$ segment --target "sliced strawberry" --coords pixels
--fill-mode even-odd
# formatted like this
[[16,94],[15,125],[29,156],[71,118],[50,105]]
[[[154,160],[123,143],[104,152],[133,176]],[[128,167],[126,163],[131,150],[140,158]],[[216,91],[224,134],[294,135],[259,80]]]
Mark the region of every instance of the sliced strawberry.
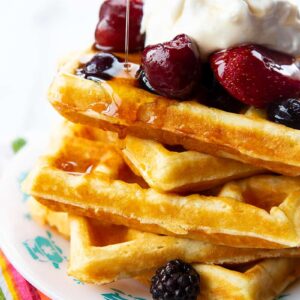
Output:
[[211,66],[217,79],[221,84],[233,97],[246,104],[258,107],[264,107],[269,103],[283,99],[291,98],[300,96],[300,69],[299,64],[294,57],[289,55],[272,50],[256,45],[243,45],[238,47],[218,52],[214,54],[210,57]]

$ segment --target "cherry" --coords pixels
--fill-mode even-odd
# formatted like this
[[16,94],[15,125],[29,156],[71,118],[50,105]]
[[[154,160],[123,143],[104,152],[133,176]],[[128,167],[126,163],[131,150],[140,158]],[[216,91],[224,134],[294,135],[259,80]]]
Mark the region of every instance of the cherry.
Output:
[[118,72],[123,68],[123,64],[121,63],[119,58],[109,53],[98,53],[88,62],[82,67],[77,70],[76,74],[90,80],[98,81],[102,79],[103,80],[108,80],[110,79]]
[[[99,21],[96,28],[95,33],[96,47],[102,50],[125,52],[125,36],[126,14],[126,0],[106,0],[100,8],[99,15]],[[140,0],[130,0],[129,34],[129,51],[136,51],[142,49],[144,46],[145,35],[140,33],[141,27],[141,22],[143,14],[143,2]]]
[[272,121],[285,125],[292,128],[299,129],[300,129],[300,99],[299,99],[289,98],[291,99],[284,100],[280,102],[271,104],[267,111],[268,115],[268,118]]
[[198,49],[194,42],[185,34],[182,34],[177,36],[171,41],[160,44],[152,45],[145,48],[142,55],[142,60],[141,67],[137,75],[140,82],[144,87],[161,95],[181,99],[186,99],[191,95],[199,79],[201,66]]
[[233,97],[246,104],[258,107],[264,107],[269,103],[283,99],[300,96],[300,69],[295,58],[289,55],[260,46],[256,45],[244,45],[215,53],[210,58],[211,66],[217,79],[221,84]]

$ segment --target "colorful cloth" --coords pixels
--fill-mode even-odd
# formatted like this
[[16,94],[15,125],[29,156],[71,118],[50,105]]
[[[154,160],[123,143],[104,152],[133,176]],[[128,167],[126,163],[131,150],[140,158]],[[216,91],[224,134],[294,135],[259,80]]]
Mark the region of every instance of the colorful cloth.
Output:
[[36,289],[17,272],[16,270],[6,258],[0,250],[0,300],[50,300]]

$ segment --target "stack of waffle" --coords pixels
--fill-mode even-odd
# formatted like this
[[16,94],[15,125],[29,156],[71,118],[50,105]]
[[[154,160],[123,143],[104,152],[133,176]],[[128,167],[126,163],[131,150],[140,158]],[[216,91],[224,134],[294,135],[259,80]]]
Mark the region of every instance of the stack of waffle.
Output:
[[94,54],[93,49],[74,57],[62,65],[50,89],[49,98],[54,107],[68,119],[55,132],[52,138],[50,150],[41,158],[24,183],[24,190],[32,196],[30,207],[33,216],[39,223],[48,224],[70,239],[71,252],[68,273],[81,281],[98,284],[108,283],[122,278],[135,277],[147,283],[157,268],[175,258],[192,264],[200,275],[200,299],[273,299],[300,275],[300,193],[300,131],[267,121],[264,117],[264,112],[250,107],[239,114],[229,113],[202,105],[193,101],[179,102],[155,95],[136,87],[133,77],[120,76],[106,81],[96,82],[76,76],[76,70],[84,60]]

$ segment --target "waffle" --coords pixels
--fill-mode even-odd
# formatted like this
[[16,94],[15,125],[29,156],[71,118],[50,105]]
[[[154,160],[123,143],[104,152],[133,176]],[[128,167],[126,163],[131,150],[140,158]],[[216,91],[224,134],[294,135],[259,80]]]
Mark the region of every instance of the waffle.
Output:
[[[179,258],[191,263],[193,262],[218,263],[234,263],[255,260],[260,257],[268,257],[284,255],[291,256],[295,255],[299,257],[299,250],[268,250],[240,249],[214,245],[201,242],[156,235],[150,233],[146,233],[120,226],[106,225],[100,224],[96,221],[90,220],[80,217],[71,217],[71,253],[68,274],[86,282],[101,284],[111,282],[120,279],[139,276],[145,273],[151,272],[151,268],[156,269],[171,259]],[[218,268],[224,270],[223,266]],[[276,259],[280,262],[280,257]]]
[[209,155],[193,151],[187,151],[179,147],[167,147],[155,141],[142,139],[131,136],[127,136],[124,141],[124,146],[123,153],[127,163],[135,173],[142,176],[149,186],[158,190],[168,192],[181,192],[202,191],[220,185],[233,179],[237,179],[264,172],[263,170],[252,166],[228,159],[214,157]]
[[[257,176],[249,180],[253,182],[262,182],[259,189],[254,192],[251,184],[243,184],[248,181],[235,182],[236,186],[242,184],[247,187],[240,192],[240,196],[223,196],[225,192],[221,190],[221,195],[205,196],[197,194],[185,196],[168,193],[162,193],[150,188],[141,177],[135,175],[126,165],[118,149],[110,143],[90,140],[75,136],[61,133],[62,137],[56,139],[59,146],[48,155],[43,157],[28,177],[24,185],[25,191],[37,198],[40,202],[53,209],[103,220],[109,223],[122,225],[144,231],[206,241],[216,244],[221,244],[230,246],[252,248],[277,248],[296,247],[300,246],[299,227],[299,204],[300,200],[299,179],[273,175]],[[265,182],[274,186],[274,191],[267,188]],[[270,194],[268,200],[259,195]]]
[[[41,164],[52,165],[72,175],[93,174],[105,175],[107,177],[113,178],[117,177],[121,170],[127,168],[121,152],[119,149],[119,145],[120,141],[115,133],[90,128],[86,126],[76,125],[66,121],[63,121],[54,132],[50,142],[51,146],[48,150],[47,161],[41,160]],[[124,175],[127,175],[126,171],[124,170]],[[98,165],[94,165],[96,161]]]
[[[209,155],[177,148],[171,148],[154,141],[141,139],[131,136],[127,136],[124,140],[120,140],[117,135],[112,132],[69,122],[65,122],[56,132],[63,132],[67,135],[94,141],[102,141],[108,142],[122,149],[123,156],[133,172],[144,179],[150,187],[163,191],[173,191],[180,192],[205,190],[219,185],[232,179],[237,179],[264,172],[266,171],[255,167],[228,159],[214,157]],[[56,136],[53,140],[60,140]]]
[[[132,136],[127,136],[124,140],[120,140],[116,133],[65,121],[56,131],[61,135],[67,136],[85,139],[87,140],[110,143],[122,150],[123,156],[127,164],[136,175],[143,177],[149,186],[162,191],[174,191],[181,192],[197,190],[198,191],[203,190],[217,186],[232,179],[237,179],[264,172],[266,171],[255,167],[228,159],[219,158],[193,151],[187,151],[183,149],[171,148],[154,141],[140,139]],[[53,147],[55,152],[61,145],[56,142],[62,139],[55,135],[52,139],[52,144],[56,144],[57,148]]]
[[[203,105],[195,101],[180,102],[147,92],[137,86],[134,77],[122,74],[117,78],[104,82],[95,82],[81,78],[75,75],[76,69],[93,54],[94,50],[89,50],[70,59],[60,70],[49,90],[49,100],[58,111],[69,120],[117,132],[122,135],[133,135],[141,138],[157,140],[164,144],[173,145],[181,145],[187,149],[233,159],[244,162],[282,174],[292,176],[300,176],[300,131],[281,125],[266,120],[264,112],[255,113],[230,113]],[[139,63],[139,55],[130,55],[130,62]],[[132,64],[133,71],[137,69],[136,65]]]
[[[211,272],[210,278],[213,278],[212,271],[217,268],[209,264],[232,264],[239,264],[257,260],[262,258],[279,257],[299,257],[300,253],[300,249],[285,249],[277,250],[255,249],[241,249],[223,246],[218,246],[207,243],[166,236],[157,235],[138,231],[121,226],[100,223],[99,221],[76,216],[68,217],[67,213],[58,212],[52,211],[32,198],[29,200],[30,205],[30,211],[34,219],[43,224],[48,224],[56,229],[65,236],[67,231],[71,238],[71,253],[69,270],[69,274],[86,282],[98,283],[106,283],[123,278],[139,276],[146,273],[150,273],[155,269],[172,259],[178,258],[191,263],[198,262],[205,262],[208,266],[200,265],[196,267],[201,276],[207,272]],[[219,268],[218,274],[223,274],[227,270],[223,267],[216,267]],[[239,268],[239,265],[234,265],[235,269]]]
[[28,202],[28,206],[30,214],[34,221],[41,225],[48,225],[54,229],[66,238],[70,238],[70,220],[68,214],[64,212],[59,212],[48,209],[47,207],[41,204],[33,198],[31,197]]

